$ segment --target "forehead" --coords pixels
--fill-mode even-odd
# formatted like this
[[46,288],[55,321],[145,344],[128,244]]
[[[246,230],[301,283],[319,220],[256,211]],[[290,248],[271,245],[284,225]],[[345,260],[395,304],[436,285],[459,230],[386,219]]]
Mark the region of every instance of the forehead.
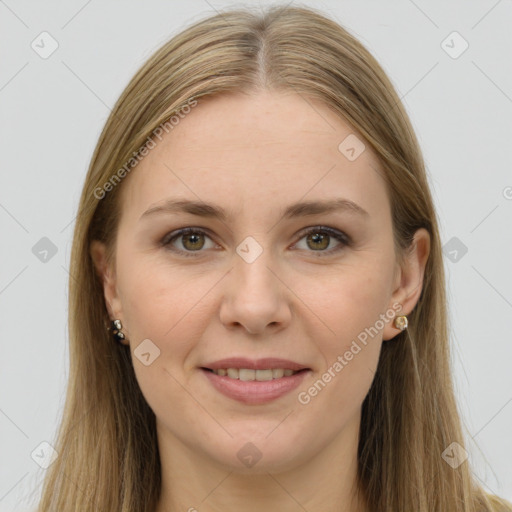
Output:
[[217,203],[238,216],[248,210],[261,213],[301,199],[308,200],[342,197],[352,200],[371,213],[389,208],[380,164],[375,155],[355,130],[320,101],[295,94],[263,92],[251,95],[237,93],[212,97],[202,100],[167,133],[133,170],[123,185],[123,214],[139,218],[148,207],[171,197],[178,197]]

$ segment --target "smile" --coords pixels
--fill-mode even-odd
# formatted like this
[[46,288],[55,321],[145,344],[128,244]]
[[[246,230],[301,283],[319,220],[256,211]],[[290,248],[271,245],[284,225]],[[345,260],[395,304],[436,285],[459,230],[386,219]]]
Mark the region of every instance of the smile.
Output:
[[247,405],[259,405],[271,402],[288,395],[302,383],[304,378],[311,373],[311,369],[294,370],[281,368],[265,369],[258,370],[241,368],[213,369],[204,368],[200,369],[213,389],[228,398]]
[[291,369],[278,368],[257,370],[241,368],[225,368],[227,369],[219,368],[221,369],[211,370],[214,374],[221,376],[226,376],[232,379],[238,379],[242,381],[268,381],[285,377],[289,377],[299,372]]

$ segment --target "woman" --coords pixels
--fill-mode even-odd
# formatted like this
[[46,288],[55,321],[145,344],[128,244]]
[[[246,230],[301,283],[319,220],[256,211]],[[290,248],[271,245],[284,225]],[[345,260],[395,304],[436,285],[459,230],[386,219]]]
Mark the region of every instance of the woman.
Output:
[[245,9],[226,12],[196,23],[159,49],[131,81],[114,108],[100,138],[83,189],[74,237],[70,286],[70,383],[57,445],[58,459],[50,466],[39,510],[177,511],[254,510],[470,512],[512,510],[504,500],[486,494],[470,474],[450,373],[444,274],[438,226],[420,149],[408,118],[388,78],[370,53],[342,27],[313,10],[295,7],[275,7],[258,16]]

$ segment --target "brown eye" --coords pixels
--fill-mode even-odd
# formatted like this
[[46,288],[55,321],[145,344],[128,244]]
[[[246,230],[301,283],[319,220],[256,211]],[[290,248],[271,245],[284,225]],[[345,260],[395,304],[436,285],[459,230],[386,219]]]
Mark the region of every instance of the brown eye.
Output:
[[[303,239],[305,240],[305,247],[297,247],[297,248],[305,250],[309,252],[316,252],[315,256],[319,256],[328,255],[340,251],[345,247],[351,245],[351,238],[343,232],[327,227],[321,226],[317,226],[306,231],[303,236],[295,246],[298,246]],[[332,248],[327,249],[333,241],[337,241],[339,243]]]
[[318,233],[309,234],[307,237],[307,242],[309,247],[316,250],[326,249],[329,245],[330,239],[329,235],[318,232]]
[[[202,230],[197,228],[186,228],[172,232],[165,236],[161,242],[162,245],[172,251],[183,254],[185,256],[198,256],[205,252],[202,249],[214,248],[215,245],[208,234]],[[210,246],[207,246],[207,240],[210,240]]]
[[[342,250],[344,247],[352,245],[351,238],[343,232],[327,227],[321,226],[317,226],[306,231],[300,240],[294,245],[300,249],[312,253],[318,253],[314,256],[326,256]],[[200,256],[205,252],[201,249],[213,249],[216,245],[212,239],[204,230],[197,228],[184,228],[168,234],[162,239],[161,244],[170,250],[185,256]],[[298,247],[303,240],[305,240],[305,247]],[[338,242],[334,247],[329,248],[334,240]],[[210,245],[208,246],[208,240],[210,240]]]
[[204,235],[201,233],[192,233],[188,234],[182,235],[182,243],[185,248],[192,251],[201,249],[204,245]]

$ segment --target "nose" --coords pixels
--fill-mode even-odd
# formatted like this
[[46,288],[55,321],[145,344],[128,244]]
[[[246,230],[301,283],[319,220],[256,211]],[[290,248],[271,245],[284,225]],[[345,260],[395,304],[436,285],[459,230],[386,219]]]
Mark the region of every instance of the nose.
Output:
[[264,334],[268,332],[274,333],[284,328],[290,323],[291,313],[289,301],[290,297],[290,292],[279,275],[279,271],[274,270],[275,265],[267,255],[267,250],[263,252],[255,261],[249,263],[237,255],[234,256],[234,264],[225,280],[225,290],[220,310],[220,320],[228,329],[243,328],[250,334]]

